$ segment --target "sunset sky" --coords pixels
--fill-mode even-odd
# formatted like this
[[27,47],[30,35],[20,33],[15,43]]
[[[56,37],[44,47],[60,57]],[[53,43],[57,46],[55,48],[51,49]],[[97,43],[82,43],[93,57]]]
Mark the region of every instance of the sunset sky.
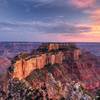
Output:
[[100,0],[0,0],[0,41],[19,41],[38,42],[42,41],[45,42],[91,42],[100,42]]

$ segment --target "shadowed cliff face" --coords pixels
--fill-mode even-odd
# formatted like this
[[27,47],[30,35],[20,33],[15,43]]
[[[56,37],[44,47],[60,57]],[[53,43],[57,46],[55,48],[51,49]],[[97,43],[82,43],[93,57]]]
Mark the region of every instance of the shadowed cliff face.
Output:
[[0,74],[6,73],[7,72],[7,68],[11,65],[11,61],[5,57],[0,57]]
[[7,82],[8,78],[7,71],[8,67],[11,65],[11,61],[5,57],[4,59],[4,57],[0,57],[0,90],[2,90],[6,91],[7,89],[7,87],[6,87],[8,83]]
[[[80,81],[85,88],[88,89],[93,89],[97,87],[100,87],[100,74],[97,68],[98,65],[99,67],[100,62],[98,61],[96,57],[88,52],[83,52],[74,45],[72,44],[55,44],[51,43],[53,44],[44,44],[40,46],[41,47],[37,49],[37,51],[32,54],[28,56],[25,56],[25,58],[21,57],[18,58],[13,65],[12,64],[13,70],[12,77],[15,78],[21,79],[25,79],[30,82],[30,84],[34,87],[35,87],[45,81],[45,82],[49,82],[51,80],[55,81],[59,81],[64,84],[66,84],[66,82],[70,82],[74,80],[75,81]],[[50,77],[52,78],[49,78]]]

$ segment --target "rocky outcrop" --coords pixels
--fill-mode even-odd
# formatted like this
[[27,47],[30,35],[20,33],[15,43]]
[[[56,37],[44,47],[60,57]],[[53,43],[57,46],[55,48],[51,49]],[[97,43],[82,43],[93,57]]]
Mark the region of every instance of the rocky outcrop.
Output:
[[21,60],[15,61],[17,62],[13,64],[14,70],[13,74],[13,78],[18,77],[16,78],[22,79],[28,76],[33,70],[37,69],[41,69],[46,65],[50,63],[51,64],[57,64],[55,63],[60,64],[62,64],[62,62],[64,58],[63,56],[64,56],[62,52],[60,51],[55,53],[49,52],[51,53],[45,53],[34,55],[31,56],[33,57],[28,57],[24,59],[19,59]]
[[40,80],[39,82],[41,83],[41,79],[43,81],[48,81],[47,73],[51,73],[55,79],[56,80],[60,80],[62,84],[63,82],[64,84],[69,81],[80,81],[85,88],[89,89],[93,89],[97,87],[100,87],[100,78],[99,80],[100,75],[99,71],[95,71],[98,69],[95,67],[100,65],[98,63],[97,65],[97,60],[95,56],[90,54],[90,53],[83,52],[78,48],[74,46],[76,45],[68,44],[55,44],[51,43],[53,44],[44,44],[38,48],[37,52],[34,53],[24,58],[21,58],[15,61],[12,66],[14,69],[12,75],[13,78],[17,78],[21,80],[22,79],[26,79],[26,77],[28,81],[31,80],[31,82],[33,85],[35,81],[36,83],[36,80]]

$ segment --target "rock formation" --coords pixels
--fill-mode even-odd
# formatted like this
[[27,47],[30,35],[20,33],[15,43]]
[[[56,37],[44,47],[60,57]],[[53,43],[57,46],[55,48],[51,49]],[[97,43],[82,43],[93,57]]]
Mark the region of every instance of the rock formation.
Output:
[[[43,52],[39,53],[34,55],[34,54],[28,57],[26,56],[25,60],[22,56],[22,59],[20,54],[20,59],[16,61],[13,65],[14,69],[13,78],[16,77],[20,79],[22,79],[28,76],[32,71],[36,69],[40,69],[44,67],[45,65],[50,64],[62,64],[65,57],[63,52],[60,50],[58,49],[63,49],[60,47],[63,47],[62,44],[57,44],[53,43],[55,44],[51,43],[53,44],[48,44],[44,46],[41,46],[41,50],[44,50],[42,49],[47,48],[48,52],[47,53]],[[78,60],[80,55],[80,51],[81,50],[77,49],[72,52],[73,54],[74,59],[77,60]],[[64,45],[65,47],[65,44]],[[66,47],[67,49],[67,46]]]
[[13,74],[13,78],[16,77],[20,79],[22,79],[28,76],[33,70],[38,69],[42,69],[45,65],[50,64],[48,63],[55,64],[56,63],[61,64],[63,60],[63,53],[62,52],[58,52],[53,54],[51,53],[43,54],[39,54],[32,57],[31,58],[21,59],[17,61],[15,61],[17,62],[13,64],[14,70]]
[[[44,44],[40,46],[37,50],[37,51],[30,55],[23,58],[23,57],[17,60],[13,63],[11,67],[13,68],[12,76],[13,78],[17,78],[21,80],[22,79],[26,79],[27,77],[28,81],[30,78],[34,85],[34,83],[35,79],[39,79],[40,75],[44,81],[45,81],[49,80],[46,78],[47,74],[48,73],[52,73],[53,77],[57,80],[61,80],[60,81],[65,83],[68,81],[69,81],[73,80],[82,82],[83,86],[88,89],[93,89],[97,87],[100,87],[100,78],[99,80],[100,75],[99,72],[96,72],[97,68],[96,70],[97,63],[96,65],[96,59],[95,57],[88,54],[89,53],[84,53],[78,48],[75,45],[66,43],[47,43],[49,44]],[[36,78],[33,78],[34,77]]]

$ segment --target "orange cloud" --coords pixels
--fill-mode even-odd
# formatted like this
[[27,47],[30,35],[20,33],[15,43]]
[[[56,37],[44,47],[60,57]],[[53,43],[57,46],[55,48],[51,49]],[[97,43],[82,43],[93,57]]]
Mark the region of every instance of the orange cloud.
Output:
[[94,10],[89,12],[89,17],[91,20],[92,21],[91,26],[91,32],[90,30],[89,34],[96,34],[100,36],[100,8],[96,8],[98,9],[94,9]]
[[[72,33],[67,33],[53,34],[49,33],[46,35],[45,36],[44,40],[48,41],[48,40],[52,41],[56,42],[54,41],[59,42],[100,42],[100,26],[99,25],[89,24],[78,24],[75,26],[80,28],[80,29],[84,30],[84,27],[87,28],[85,27],[89,28],[89,31],[85,32],[84,31],[80,31],[80,33],[73,33],[71,34]],[[48,36],[49,38],[50,39],[47,38]]]
[[93,23],[98,24],[100,24],[100,8],[96,9],[94,11],[90,12],[90,18],[92,19]]
[[79,8],[87,8],[93,6],[95,4],[96,0],[71,0],[71,2],[70,3],[76,7]]

